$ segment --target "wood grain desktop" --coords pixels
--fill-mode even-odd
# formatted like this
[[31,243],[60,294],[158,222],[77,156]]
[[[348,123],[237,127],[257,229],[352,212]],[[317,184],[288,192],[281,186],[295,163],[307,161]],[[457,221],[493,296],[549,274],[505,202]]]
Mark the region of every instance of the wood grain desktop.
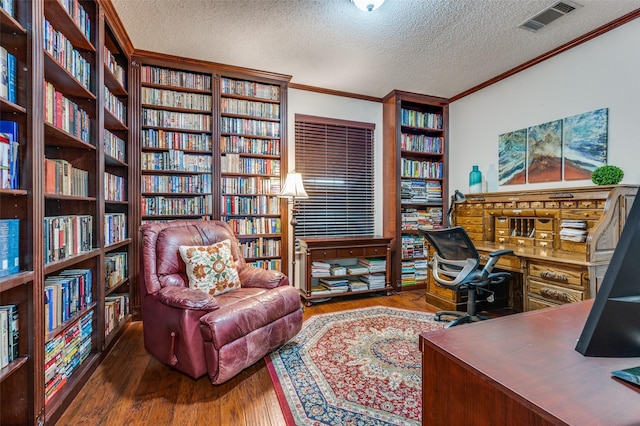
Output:
[[423,425],[430,425],[582,425],[640,425],[640,387],[612,378],[611,371],[640,365],[640,357],[628,358],[605,358],[585,357],[574,349],[594,300],[589,300],[551,308],[533,311],[423,334],[420,337],[420,348],[423,353]]

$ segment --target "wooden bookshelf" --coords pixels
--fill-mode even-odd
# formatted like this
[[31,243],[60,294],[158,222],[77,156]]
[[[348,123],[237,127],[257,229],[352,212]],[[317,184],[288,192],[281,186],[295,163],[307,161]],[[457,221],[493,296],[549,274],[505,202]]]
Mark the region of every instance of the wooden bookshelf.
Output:
[[[110,2],[86,0],[62,2],[51,0],[13,1],[13,14],[0,10],[0,45],[17,58],[17,99],[0,99],[0,120],[17,122],[19,147],[18,164],[18,187],[0,190],[0,219],[19,219],[19,272],[0,277],[0,305],[17,304],[19,331],[19,357],[0,371],[0,424],[53,424],[99,363],[105,350],[126,323],[120,320],[110,334],[105,334],[106,297],[112,292],[105,290],[106,272],[105,259],[113,253],[135,253],[130,233],[132,212],[128,199],[131,171],[127,163],[130,153],[130,114],[127,78],[132,46]],[[126,228],[113,242],[103,218],[119,213],[125,217]],[[132,285],[130,278],[137,273],[137,266],[127,259],[127,269],[114,288],[119,294],[129,295]],[[121,156],[107,150],[106,133],[118,135],[126,152]],[[124,71],[118,79],[105,63],[107,48]],[[65,351],[76,345],[77,357],[71,356],[56,358],[55,351]],[[118,188],[126,188],[124,196],[115,196],[114,181]],[[51,308],[59,305],[69,308],[55,309],[56,317],[50,316]],[[105,172],[118,178],[105,179]],[[64,294],[69,294],[69,302],[65,305]]]
[[[286,91],[290,77],[254,71],[191,59],[140,51],[135,53],[132,60],[135,65],[132,80],[139,95],[139,104],[133,107],[140,111],[140,130],[136,136],[140,154],[140,223],[153,220],[194,219],[223,219],[232,226],[248,263],[271,269],[287,269],[287,237],[282,225],[288,223],[286,201],[277,197],[286,169]],[[156,209],[156,199],[182,199],[186,192],[205,201],[206,209],[174,212]],[[172,114],[173,119],[196,118],[197,126],[171,127],[162,124],[163,114]]]
[[384,142],[385,161],[383,166],[384,194],[383,234],[391,239],[391,285],[397,290],[425,288],[428,276],[427,259],[427,243],[417,230],[418,225],[429,225],[435,228],[443,226],[447,209],[447,155],[446,146],[447,136],[448,104],[446,99],[399,91],[393,91],[383,98]]

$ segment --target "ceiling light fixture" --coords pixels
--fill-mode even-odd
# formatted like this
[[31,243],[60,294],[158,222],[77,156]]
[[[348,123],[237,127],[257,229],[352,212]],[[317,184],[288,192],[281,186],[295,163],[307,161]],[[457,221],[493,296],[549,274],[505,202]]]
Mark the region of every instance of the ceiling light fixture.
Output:
[[351,0],[354,5],[361,10],[370,12],[377,9],[383,4],[385,0]]

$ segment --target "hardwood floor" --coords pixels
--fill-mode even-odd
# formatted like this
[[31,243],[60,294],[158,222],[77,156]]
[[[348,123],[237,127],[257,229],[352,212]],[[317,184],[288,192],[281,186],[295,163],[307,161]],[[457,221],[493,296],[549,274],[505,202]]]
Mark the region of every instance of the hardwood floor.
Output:
[[[138,426],[147,425],[159,426],[172,425],[218,425],[283,426],[284,421],[266,365],[262,360],[250,367],[228,382],[217,386],[212,385],[206,376],[196,381],[158,362],[144,350],[142,335],[142,322],[136,322],[131,324],[59,420],[57,425],[85,425],[89,426],[134,425]],[[366,295],[341,298],[305,307],[304,319],[316,314],[380,305],[427,312],[436,312],[436,308],[426,303],[423,290],[401,292],[392,296]]]

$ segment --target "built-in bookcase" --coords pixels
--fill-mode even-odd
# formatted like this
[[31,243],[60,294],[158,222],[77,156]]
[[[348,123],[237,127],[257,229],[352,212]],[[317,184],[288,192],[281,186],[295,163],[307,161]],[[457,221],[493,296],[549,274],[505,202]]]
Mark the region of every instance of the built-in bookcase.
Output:
[[425,288],[428,277],[427,255],[428,249],[426,242],[419,233],[418,226],[437,228],[445,226],[443,212],[446,213],[446,200],[442,195],[447,193],[446,170],[446,136],[448,107],[445,99],[398,91],[393,91],[385,97],[383,106],[385,159],[384,165],[385,205],[383,227],[385,236],[392,238],[392,283],[397,290],[408,289]]
[[211,74],[194,72],[173,68],[142,64],[140,69],[141,131],[140,139],[141,195],[141,214],[143,222],[155,220],[190,219],[198,218],[209,219],[213,216],[213,177],[214,163],[212,159],[213,133],[212,119],[213,107]]
[[[0,306],[9,305],[17,327],[17,355],[0,370],[0,423],[24,425],[54,423],[100,362],[103,352],[126,323],[126,317],[108,329],[112,293],[127,298],[132,288],[130,277],[138,268],[126,258],[132,253],[130,193],[130,114],[127,75],[132,47],[110,2],[86,0],[3,0],[0,12],[0,60],[7,62],[11,71],[8,80],[0,79],[0,151],[0,164],[0,241],[0,285]],[[114,288],[106,290],[110,263],[117,263],[121,273]],[[10,159],[8,166],[1,162]]]
[[281,121],[281,90],[280,85],[262,83],[245,79],[222,77],[220,81],[220,132],[221,196],[220,215],[231,227],[239,239],[242,252],[248,263],[262,268],[282,270],[282,232],[281,201],[278,197],[280,190],[282,169],[281,164],[281,139],[283,131]]

